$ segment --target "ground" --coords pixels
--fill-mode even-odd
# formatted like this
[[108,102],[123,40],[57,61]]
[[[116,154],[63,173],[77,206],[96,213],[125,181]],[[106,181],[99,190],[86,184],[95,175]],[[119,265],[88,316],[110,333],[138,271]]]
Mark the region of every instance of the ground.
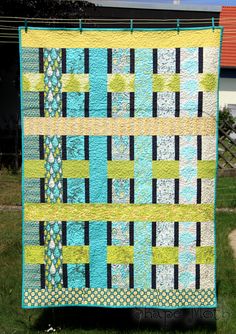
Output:
[[[143,310],[84,308],[69,308],[25,310],[21,309],[21,219],[20,196],[20,174],[12,175],[3,171],[0,175],[0,294],[0,334],[14,334],[43,333],[49,329],[50,325],[62,334],[79,333],[89,333],[93,334],[100,333],[182,333],[188,334],[193,333],[223,333],[232,334],[236,333],[236,263],[229,240],[230,233],[236,229],[236,178],[222,178],[218,179],[217,202],[217,270],[218,306],[215,317],[213,310],[206,310],[202,313],[197,310],[185,311],[178,317],[173,313],[162,311],[157,314]],[[198,321],[194,320],[197,316]]]

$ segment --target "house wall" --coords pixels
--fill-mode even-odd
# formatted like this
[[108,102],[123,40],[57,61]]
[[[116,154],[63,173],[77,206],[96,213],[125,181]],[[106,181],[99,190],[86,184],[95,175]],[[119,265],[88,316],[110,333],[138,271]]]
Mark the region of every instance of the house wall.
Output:
[[230,104],[231,105],[236,105],[236,78],[228,78],[222,77],[220,78],[219,95],[219,102],[220,108],[222,108]]

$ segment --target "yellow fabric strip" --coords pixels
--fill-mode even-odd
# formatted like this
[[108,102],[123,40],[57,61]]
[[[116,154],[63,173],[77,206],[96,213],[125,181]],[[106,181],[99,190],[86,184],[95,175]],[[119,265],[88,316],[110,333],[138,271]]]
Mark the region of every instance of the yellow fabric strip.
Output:
[[64,160],[62,163],[62,174],[64,178],[89,178],[89,161],[87,160],[80,160],[82,161],[76,160]]
[[192,117],[168,118],[66,118],[62,117],[58,118],[52,117],[26,117],[24,120],[24,127],[25,135],[92,135],[96,136],[133,135],[137,136],[152,135],[214,135],[216,126],[214,117],[202,117],[190,118]]
[[108,74],[108,91],[111,92],[134,92],[135,89],[134,86],[135,75],[133,74]]
[[134,178],[134,161],[108,161],[108,178],[121,179],[125,179]]
[[42,73],[24,73],[23,76],[23,91],[44,91],[44,74]]
[[88,92],[89,90],[89,75],[87,74],[62,74],[62,91],[65,92]]
[[42,203],[38,204],[30,203],[26,203],[24,208],[25,218],[26,221],[54,221],[56,220],[65,221],[69,220],[74,221],[147,221],[175,221],[208,221],[213,220],[214,214],[214,204],[191,204],[187,205],[181,204],[72,204],[62,203],[52,204]]
[[129,264],[133,263],[134,251],[133,246],[108,246],[107,249],[107,263],[116,264]]
[[108,30],[104,31],[95,31],[97,30],[78,32],[80,31],[52,30],[34,30],[29,27],[27,34],[23,28],[20,32],[21,36],[22,47],[43,48],[124,48],[158,48],[209,47],[220,47],[220,36],[221,30],[219,29],[212,30],[211,28],[203,30],[192,30],[182,31],[178,34],[176,30],[170,31],[135,31],[135,29],[131,35],[130,31],[112,31]]
[[[64,178],[89,178],[89,161],[83,160],[63,160],[62,163],[62,174]],[[24,167],[24,176],[27,178],[40,178],[45,177],[46,170],[45,169],[45,161],[43,160],[25,160]]]
[[201,247],[196,247],[196,263],[199,264],[213,264],[214,262],[214,247],[210,246],[199,246]]
[[153,91],[156,92],[167,92],[165,91],[172,92],[179,92],[180,90],[180,75],[178,74],[154,74],[153,77]]
[[78,264],[89,263],[89,246],[64,246],[63,245],[62,250],[63,263],[68,264]]
[[153,178],[163,179],[170,178],[179,178],[179,161],[173,161],[164,160],[160,161],[153,161],[152,164],[152,172]]
[[28,264],[43,264],[44,262],[44,246],[27,246],[27,244],[24,248],[25,263]]
[[199,160],[197,163],[197,168],[198,178],[214,178],[215,174],[216,165],[216,161],[214,160],[209,161]]
[[153,247],[152,250],[152,263],[155,264],[178,264],[178,247],[166,247],[162,246],[164,247]]

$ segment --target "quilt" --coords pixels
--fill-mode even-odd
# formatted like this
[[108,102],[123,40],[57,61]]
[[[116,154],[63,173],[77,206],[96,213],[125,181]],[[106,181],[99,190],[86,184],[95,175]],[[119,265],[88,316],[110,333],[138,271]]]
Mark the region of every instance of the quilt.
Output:
[[216,307],[215,248],[215,200],[217,153],[218,89],[221,36],[221,27],[209,27],[189,29],[133,29],[90,29],[28,28],[20,27],[19,31],[20,45],[22,142],[23,152],[22,170],[23,218],[23,273],[22,306],[26,308],[65,306],[138,307],[171,308]]

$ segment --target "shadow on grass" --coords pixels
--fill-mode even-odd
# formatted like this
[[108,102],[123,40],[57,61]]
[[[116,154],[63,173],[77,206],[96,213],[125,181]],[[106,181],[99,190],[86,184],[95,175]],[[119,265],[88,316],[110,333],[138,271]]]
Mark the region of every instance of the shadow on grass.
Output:
[[92,330],[104,332],[109,331],[119,332],[134,331],[150,331],[150,332],[159,330],[168,331],[172,331],[174,330],[184,332],[191,330],[202,332],[216,332],[216,322],[215,309],[201,309],[197,308],[191,309],[165,310],[144,308],[124,309],[101,308],[95,307],[63,307],[61,308],[54,308],[44,310],[41,316],[36,324],[35,329],[40,330],[48,328],[49,324],[56,329],[70,330],[74,329],[87,330]]

